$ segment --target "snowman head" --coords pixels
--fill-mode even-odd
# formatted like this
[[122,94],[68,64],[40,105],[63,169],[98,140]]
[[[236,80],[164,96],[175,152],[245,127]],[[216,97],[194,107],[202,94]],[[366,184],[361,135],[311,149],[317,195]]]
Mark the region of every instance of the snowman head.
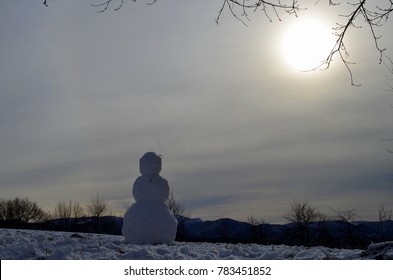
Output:
[[157,153],[151,152],[149,152],[144,154],[142,158],[140,160],[140,173],[143,175],[149,175],[158,174],[160,173],[162,164],[161,157],[156,154]]

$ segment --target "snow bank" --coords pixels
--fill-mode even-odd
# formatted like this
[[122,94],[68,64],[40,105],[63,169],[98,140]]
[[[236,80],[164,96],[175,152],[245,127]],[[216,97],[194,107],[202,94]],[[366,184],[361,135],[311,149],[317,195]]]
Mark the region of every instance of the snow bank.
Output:
[[221,260],[230,259],[259,259],[263,260],[298,259],[306,260],[313,259],[377,259],[381,258],[388,259],[393,259],[393,242],[388,242],[370,245],[369,250],[355,250],[335,249],[323,247],[315,247],[309,248],[293,246],[279,245],[266,246],[254,244],[197,243],[187,242],[175,242],[170,245],[134,245],[125,243],[123,236],[81,233],[38,231],[30,230],[0,229],[0,259],[4,260],[17,259],[91,259],[95,260],[101,259],[105,260],[118,259],[175,259],[179,260],[196,259],[206,260],[211,259]]

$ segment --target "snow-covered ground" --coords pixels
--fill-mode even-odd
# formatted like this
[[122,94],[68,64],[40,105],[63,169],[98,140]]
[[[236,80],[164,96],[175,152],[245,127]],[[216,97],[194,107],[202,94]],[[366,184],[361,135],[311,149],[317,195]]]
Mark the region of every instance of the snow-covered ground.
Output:
[[82,233],[58,232],[10,229],[0,229],[0,259],[4,260],[19,259],[70,259],[79,260],[88,259],[92,260],[101,259],[105,260],[118,259],[141,259],[145,260],[152,259],[175,259],[179,260],[196,259],[206,260],[211,259],[219,260],[232,259],[262,259],[266,260],[295,259],[301,260],[316,259],[343,259],[347,260],[358,259],[393,259],[393,241],[369,245],[368,250],[355,250],[335,249],[323,247],[314,247],[310,248],[281,245],[272,245],[268,246],[253,244],[198,243],[184,242],[175,242],[170,245],[134,245],[125,243],[123,236]]

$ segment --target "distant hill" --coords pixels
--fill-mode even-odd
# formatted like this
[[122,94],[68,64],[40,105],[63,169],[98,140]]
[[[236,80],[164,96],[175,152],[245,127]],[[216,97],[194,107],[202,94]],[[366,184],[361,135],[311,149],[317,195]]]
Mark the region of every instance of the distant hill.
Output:
[[[197,242],[228,243],[253,243],[269,245],[276,244],[314,246],[323,246],[335,248],[365,248],[372,243],[388,241],[393,239],[393,221],[379,222],[369,222],[365,221],[353,223],[348,223],[340,221],[327,221],[311,223],[307,227],[294,223],[281,225],[277,224],[268,224],[252,225],[248,223],[226,218],[210,221],[204,221],[198,218],[186,218],[179,215],[178,220],[179,221],[176,241]],[[40,223],[30,224],[24,224],[23,228],[28,229],[95,233],[121,235],[122,221],[122,217],[106,216],[99,219],[92,217],[88,217],[64,219],[56,219]],[[8,227],[3,225],[0,227]]]
[[380,222],[364,222],[348,223],[340,221],[328,221],[311,223],[308,230],[310,237],[309,244],[305,244],[303,236],[306,234],[304,229],[293,223],[281,225],[275,224],[266,224],[256,225],[225,218],[212,221],[203,221],[199,219],[189,219],[179,223],[178,235],[178,239],[186,241],[201,242],[249,243],[270,244],[300,245],[313,246],[323,246],[339,248],[365,248],[372,243],[393,240],[393,221],[388,221],[381,224]]

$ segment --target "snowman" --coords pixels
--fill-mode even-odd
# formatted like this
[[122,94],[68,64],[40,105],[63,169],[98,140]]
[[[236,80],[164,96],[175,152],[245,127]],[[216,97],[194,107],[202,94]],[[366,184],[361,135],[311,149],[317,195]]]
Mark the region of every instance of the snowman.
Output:
[[127,211],[124,216],[123,222],[122,233],[127,242],[135,244],[154,244],[171,243],[175,240],[177,228],[177,221],[174,215],[170,211],[165,203],[169,196],[169,186],[167,181],[159,175],[161,168],[161,157],[153,152],[147,152],[140,160],[140,172],[142,175],[138,177],[134,183],[132,192],[135,200],[135,202]]

